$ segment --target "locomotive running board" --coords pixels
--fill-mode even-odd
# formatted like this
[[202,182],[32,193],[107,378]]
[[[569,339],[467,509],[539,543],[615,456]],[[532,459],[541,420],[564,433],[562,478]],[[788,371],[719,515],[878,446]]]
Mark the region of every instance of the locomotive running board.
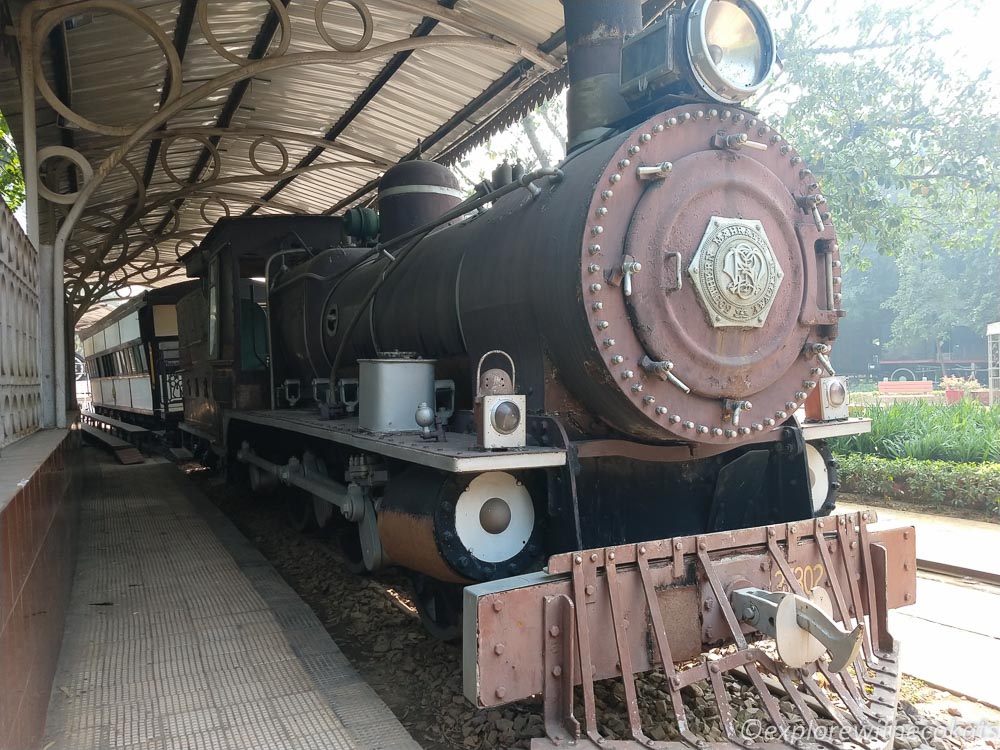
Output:
[[[534,749],[573,745],[592,748],[773,747],[892,748],[899,679],[898,645],[886,628],[888,610],[915,602],[915,536],[913,527],[882,528],[868,525],[877,519],[872,511],[790,523],[553,555],[545,572],[474,585],[464,590],[464,694],[477,706],[490,707],[542,694],[547,737],[531,741]],[[846,629],[827,622],[841,637],[862,638],[847,655],[850,664],[836,673],[823,655],[801,668],[790,668],[748,623],[754,607],[735,612],[730,598],[745,601],[745,591],[782,601],[782,590],[798,604],[817,586],[830,593],[831,617]],[[662,668],[676,726],[670,726],[672,741],[654,741],[643,729],[634,677],[655,668]],[[594,682],[613,678],[623,683],[628,723],[627,738],[601,737],[596,714]],[[695,733],[696,722],[682,699],[681,689],[706,680],[711,687],[720,735],[729,741],[713,742]],[[767,721],[738,725],[740,706],[734,710],[723,677],[728,672],[751,684]],[[775,693],[790,702],[801,721],[783,714]],[[581,685],[583,715],[578,721],[576,685]],[[807,625],[799,609],[798,624],[814,633],[813,624]]]

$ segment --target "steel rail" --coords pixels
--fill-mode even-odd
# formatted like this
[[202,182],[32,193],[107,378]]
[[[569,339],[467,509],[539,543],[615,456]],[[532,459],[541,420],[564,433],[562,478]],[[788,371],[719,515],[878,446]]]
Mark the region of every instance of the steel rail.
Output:
[[918,571],[928,572],[952,578],[962,578],[994,586],[1000,586],[1000,573],[977,570],[953,564],[929,560],[917,557],[916,562]]

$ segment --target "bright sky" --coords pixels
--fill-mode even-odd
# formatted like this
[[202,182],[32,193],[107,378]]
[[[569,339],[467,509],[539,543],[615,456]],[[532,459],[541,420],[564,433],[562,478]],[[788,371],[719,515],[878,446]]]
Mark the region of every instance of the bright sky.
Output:
[[[937,43],[944,59],[952,59],[957,71],[971,78],[977,76],[985,69],[990,69],[993,89],[1000,98],[1000,45],[997,40],[997,30],[1000,26],[1000,0],[979,0],[980,8],[958,7],[976,3],[941,0],[935,3],[910,0],[839,0],[835,5],[829,0],[817,0],[814,23],[822,29],[823,25],[819,18],[821,14],[834,14],[838,17],[852,17],[872,2],[876,2],[883,7],[892,9],[924,5],[930,8],[928,12],[939,19],[943,27],[951,33]],[[774,10],[780,6],[780,0],[757,0],[776,27],[781,27],[787,22]]]
[[[929,8],[929,12],[939,17],[945,29],[952,32],[937,43],[939,52],[944,59],[952,61],[954,74],[972,79],[988,68],[991,72],[992,90],[1000,102],[1000,44],[995,31],[1000,27],[1000,0],[980,0],[981,6],[977,11],[966,7],[956,9],[954,0],[945,0],[932,4],[926,0],[839,0],[835,17],[851,19],[871,2],[878,2],[885,8],[906,8],[918,3]],[[485,148],[479,148],[469,154],[470,165],[463,170],[471,179],[489,175],[497,162],[489,158]],[[757,0],[776,29],[786,26],[790,19],[780,15],[781,0]],[[815,15],[814,22],[820,29],[829,30],[836,25],[832,22],[824,26],[821,18],[834,13],[831,0],[815,0],[813,6]],[[492,139],[492,146],[499,151],[510,148],[518,138],[519,128],[515,126],[509,132],[499,134]],[[539,137],[552,156],[557,159],[562,157],[562,146],[551,136],[546,128],[539,128]],[[838,37],[848,41],[852,35],[850,29],[830,34],[829,44],[838,44]],[[976,0],[962,0],[963,5],[973,4]],[[773,100],[769,106],[776,106]]]

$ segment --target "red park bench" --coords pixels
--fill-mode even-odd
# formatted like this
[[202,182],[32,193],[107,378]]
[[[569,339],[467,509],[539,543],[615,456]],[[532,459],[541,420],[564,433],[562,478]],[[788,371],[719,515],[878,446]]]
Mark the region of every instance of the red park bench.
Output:
[[933,391],[933,382],[928,380],[920,381],[882,381],[878,382],[878,392],[881,394],[906,394],[929,393]]

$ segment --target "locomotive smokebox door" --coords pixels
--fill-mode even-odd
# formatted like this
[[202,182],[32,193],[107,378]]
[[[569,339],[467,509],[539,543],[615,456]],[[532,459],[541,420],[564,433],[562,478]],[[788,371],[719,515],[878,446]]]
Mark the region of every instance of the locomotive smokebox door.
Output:
[[[525,447],[526,443],[526,396],[515,395],[516,377],[514,362],[508,353],[498,350],[492,350],[483,355],[477,369],[477,395],[474,406],[474,418],[477,430],[477,447],[488,450]],[[483,364],[490,355],[498,355],[506,358],[510,365],[510,374],[499,368],[482,371]]]

